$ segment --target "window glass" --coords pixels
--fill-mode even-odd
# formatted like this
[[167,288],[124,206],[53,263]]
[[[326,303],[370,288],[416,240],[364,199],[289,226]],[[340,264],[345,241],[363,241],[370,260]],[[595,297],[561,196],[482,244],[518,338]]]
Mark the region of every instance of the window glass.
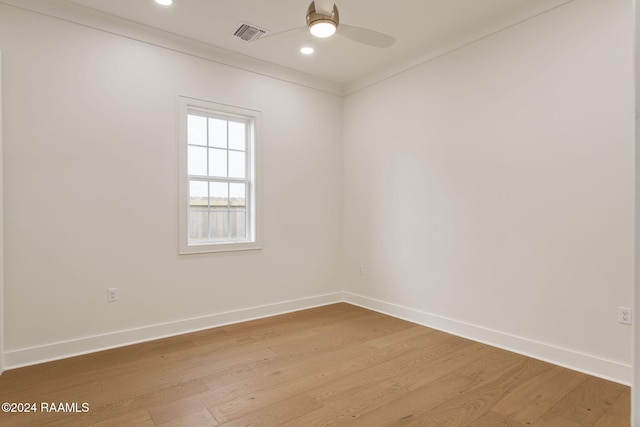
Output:
[[195,115],[188,115],[188,144],[193,145],[207,145],[207,121],[206,117]]
[[209,130],[209,146],[214,147],[222,148],[227,149],[227,121],[213,118],[209,118]]
[[246,143],[245,139],[246,137],[246,127],[244,123],[233,122],[229,122],[229,148],[231,149],[244,151]]
[[188,148],[188,171],[189,175],[194,176],[207,176],[207,147],[193,146],[190,145]]
[[245,176],[246,163],[245,152],[230,151],[228,152],[229,158],[229,177],[238,178],[244,178]]

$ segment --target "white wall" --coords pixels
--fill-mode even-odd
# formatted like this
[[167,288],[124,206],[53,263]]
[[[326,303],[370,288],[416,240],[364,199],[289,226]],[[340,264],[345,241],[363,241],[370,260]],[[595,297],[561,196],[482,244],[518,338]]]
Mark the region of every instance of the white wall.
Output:
[[[585,1],[572,3],[423,64],[345,98],[344,138],[345,267],[346,287],[354,301],[509,348],[624,382],[631,382],[631,328],[617,323],[617,307],[632,305],[633,263],[633,124],[632,25],[631,0]],[[364,275],[358,275],[358,265],[364,265]]]
[[[3,52],[5,201],[6,345],[8,367],[199,327],[327,301],[324,296],[341,290],[342,176],[342,99],[338,96],[38,14],[0,4],[0,48]],[[263,250],[255,252],[178,256],[177,104],[179,94],[262,111],[262,149]],[[119,287],[119,302],[107,304],[106,289]],[[322,122],[323,133],[308,132]],[[285,302],[303,299],[298,305]],[[256,307],[264,309],[234,313]]]

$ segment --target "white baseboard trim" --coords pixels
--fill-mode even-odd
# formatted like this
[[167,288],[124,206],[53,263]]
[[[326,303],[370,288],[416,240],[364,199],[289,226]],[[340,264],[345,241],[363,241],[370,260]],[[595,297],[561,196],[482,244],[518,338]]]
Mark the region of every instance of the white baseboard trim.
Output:
[[431,314],[410,308],[347,292],[337,292],[329,294],[219,313],[188,319],[126,330],[4,352],[5,370],[17,368],[159,339],[302,310],[342,302],[351,304],[482,343],[531,357],[591,375],[630,386],[632,379],[632,366],[604,359],[497,331]]
[[323,295],[249,308],[213,314],[205,316],[109,333],[15,350],[5,352],[5,370],[13,369],[119,347],[223,326],[302,310],[340,302],[344,301],[344,295],[341,291],[333,294]]
[[345,302],[445,332],[458,336],[561,366],[580,372],[626,385],[631,385],[632,379],[632,366],[559,347],[516,336],[443,317],[434,315],[414,309],[347,292],[343,295]]

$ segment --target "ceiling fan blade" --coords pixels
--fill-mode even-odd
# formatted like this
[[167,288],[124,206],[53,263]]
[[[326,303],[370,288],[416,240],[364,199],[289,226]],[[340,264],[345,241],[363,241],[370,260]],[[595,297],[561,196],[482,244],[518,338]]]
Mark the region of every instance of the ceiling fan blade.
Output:
[[334,4],[334,0],[314,0],[316,12],[323,15],[331,16],[333,11]]
[[305,26],[300,26],[302,27],[297,27],[289,29],[274,33],[269,33],[253,41],[258,41],[268,39],[276,39],[291,36],[295,36],[295,35],[308,32],[308,28]]
[[383,33],[360,27],[340,23],[337,29],[337,33],[352,40],[371,46],[381,48],[387,48],[394,44],[396,39],[393,37]]

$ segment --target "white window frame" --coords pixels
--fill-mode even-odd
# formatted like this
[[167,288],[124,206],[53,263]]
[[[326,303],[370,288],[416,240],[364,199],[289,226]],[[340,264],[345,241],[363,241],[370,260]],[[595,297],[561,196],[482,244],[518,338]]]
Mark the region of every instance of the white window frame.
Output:
[[[261,249],[260,232],[261,227],[258,184],[259,180],[258,168],[259,164],[259,151],[257,142],[260,134],[260,115],[259,111],[192,98],[180,96],[179,101],[179,241],[179,254],[185,254],[253,250]],[[241,118],[249,121],[249,137],[247,143],[247,171],[246,175],[247,185],[246,203],[247,215],[247,240],[230,240],[226,241],[189,243],[189,185],[188,162],[188,143],[187,139],[188,125],[188,115],[190,111],[196,111],[212,115]]]

